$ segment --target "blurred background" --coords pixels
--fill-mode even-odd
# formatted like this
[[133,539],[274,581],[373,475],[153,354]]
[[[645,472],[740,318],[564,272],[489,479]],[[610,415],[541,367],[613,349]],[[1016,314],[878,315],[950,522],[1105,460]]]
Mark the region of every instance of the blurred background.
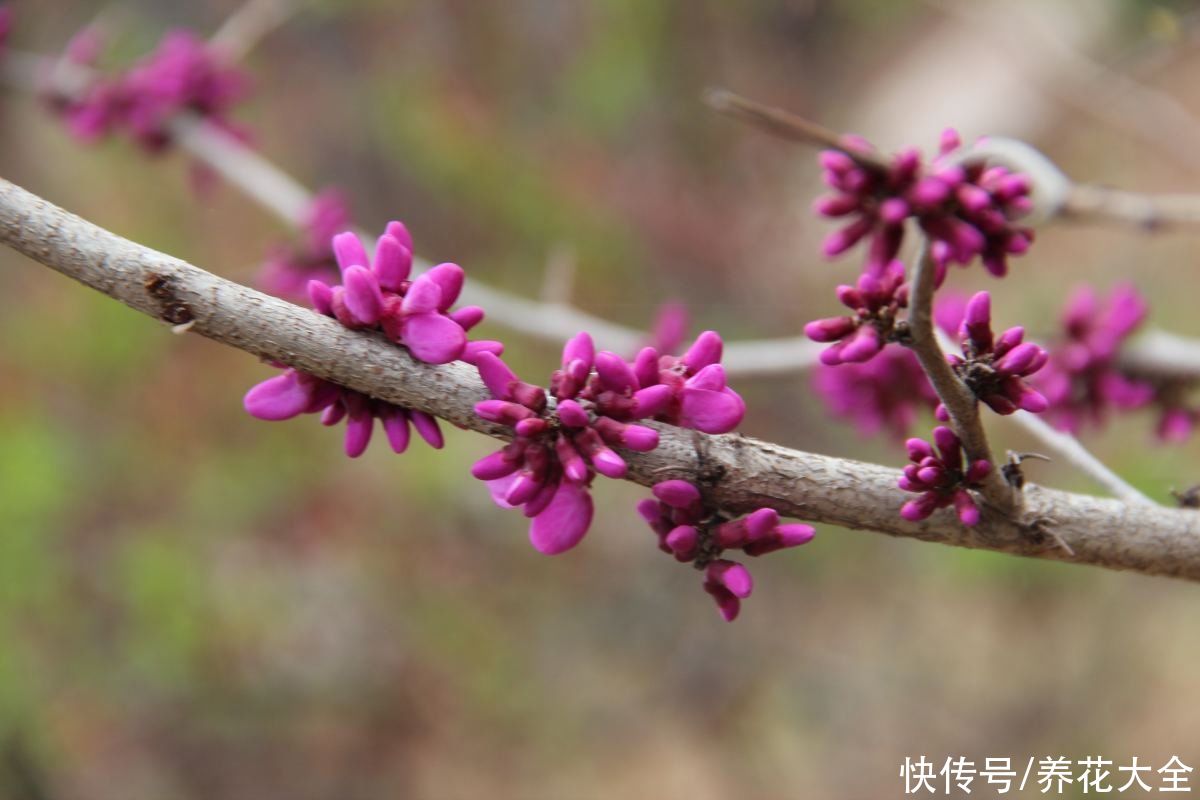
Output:
[[[308,418],[268,425],[245,415],[240,396],[272,371],[244,354],[167,328],[5,250],[0,266],[0,797],[37,798],[761,798],[898,797],[904,757],[1097,756],[1200,766],[1198,588],[1190,584],[960,550],[822,526],[813,544],[752,563],[758,587],[734,625],[721,622],[694,571],[662,555],[633,509],[644,489],[598,480],[598,519],[580,548],[551,560],[530,549],[520,514],[498,512],[467,467],[495,445],[474,434],[451,430],[443,453],[417,443],[400,458],[377,441],[361,460],[342,457],[339,432]],[[807,210],[821,188],[813,150],[773,140],[705,109],[702,88],[719,84],[871,138],[883,148],[934,144],[941,127],[1026,138],[1079,179],[1145,191],[1195,191],[1200,182],[1200,31],[1190,3],[1137,1],[629,0],[408,0],[309,5],[248,56],[256,93],[238,114],[264,152],[311,187],[342,186],[364,228],[403,218],[427,259],[462,263],[471,277],[536,297],[554,260],[574,262],[573,302],[626,325],[646,327],[663,300],[685,301],[696,331],[716,327],[730,340],[798,334],[804,321],[834,313],[833,286],[855,276],[854,260],[825,264],[816,248],[829,227]],[[119,234],[249,283],[267,251],[290,234],[229,185],[197,198],[182,155],[148,158],[124,140],[83,148],[30,96],[6,92],[0,112],[0,174]],[[977,268],[951,273],[953,288],[995,292],[998,323],[1049,333],[1072,285],[1132,279],[1151,303],[1153,325],[1196,336],[1196,238],[1057,225],[1000,283]],[[17,1],[14,47],[52,54],[101,11],[117,35],[114,60],[137,58],[172,26],[210,33],[238,6],[234,0]],[[795,448],[901,465],[898,443],[831,421],[804,375],[736,383],[750,405],[743,431]],[[1084,441],[1121,474],[1158,500],[1199,480],[1198,443],[1158,447],[1150,413],[1126,418]],[[539,381],[557,364],[557,349],[490,326],[522,374]],[[1096,488],[1064,467],[1036,464],[1033,480],[1081,492]],[[999,448],[1039,449],[1002,419],[991,427]]]

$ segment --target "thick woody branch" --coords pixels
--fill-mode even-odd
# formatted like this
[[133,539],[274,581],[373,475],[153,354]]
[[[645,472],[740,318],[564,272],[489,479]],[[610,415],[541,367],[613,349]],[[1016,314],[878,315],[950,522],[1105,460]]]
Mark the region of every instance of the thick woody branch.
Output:
[[[715,437],[659,424],[661,446],[648,454],[627,453],[631,480],[646,486],[667,478],[682,478],[706,484],[715,503],[737,513],[767,505],[793,517],[933,542],[1200,581],[1200,515],[1193,511],[1139,506],[1031,486],[1025,488],[1027,517],[1042,526],[1025,528],[1002,515],[988,514],[975,529],[965,528],[946,510],[920,523],[907,522],[897,515],[905,496],[895,487],[898,471],[886,467],[802,452],[732,434]],[[351,331],[328,318],[226,280],[184,262],[129,241],[66,212],[8,182],[0,181],[0,241],[33,259],[153,317],[175,324],[190,323],[190,331],[267,359],[276,360],[381,399],[434,414],[460,426],[502,438],[506,432],[475,417],[472,405],[487,395],[474,370],[461,363],[437,367],[413,361],[405,351],[375,334]],[[1047,528],[1071,548],[1070,556],[1040,531]]]

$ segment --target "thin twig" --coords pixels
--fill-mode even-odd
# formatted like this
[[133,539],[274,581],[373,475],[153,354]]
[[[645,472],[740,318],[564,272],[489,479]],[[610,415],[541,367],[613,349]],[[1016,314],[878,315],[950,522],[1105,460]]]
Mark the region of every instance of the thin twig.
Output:
[[[1072,182],[1051,160],[1027,143],[993,137],[964,151],[957,159],[987,158],[1029,175],[1034,183],[1033,194],[1040,212],[1030,219],[1035,222],[1051,220],[1130,225],[1143,230],[1161,230],[1200,227],[1200,195],[1149,195]],[[727,90],[713,89],[705,94],[706,103],[716,109],[782,138],[837,150],[872,168],[887,169],[887,161],[879,155],[848,147],[844,138],[800,116],[761,104]]]
[[[1072,435],[1056,429],[1037,416],[1022,410],[1005,417],[1038,439],[1063,460],[1091,478],[1115,497],[1131,503],[1153,503],[1153,501],[1120,477],[1089,451]],[[935,333],[942,350],[952,350],[957,347],[945,334],[935,328]]]
[[234,62],[244,60],[248,55],[265,37],[288,21],[297,10],[297,0],[247,0],[230,15],[209,40],[209,44]]
[[851,157],[861,165],[875,170],[887,170],[890,166],[882,155],[852,147],[845,137],[817,123],[785,110],[763,104],[722,88],[709,88],[703,95],[704,102],[712,109],[752,125],[780,138],[840,151]]
[[969,463],[985,459],[994,467],[983,482],[982,492],[988,504],[1009,514],[1017,506],[1017,496],[1001,477],[998,463],[992,453],[979,416],[977,399],[967,386],[955,374],[939,344],[932,317],[936,272],[928,239],[922,235],[920,250],[910,281],[911,289],[908,322],[911,339],[910,346],[947,412],[954,430],[961,441]]
[[543,303],[560,306],[569,305],[574,291],[575,278],[579,261],[574,250],[569,244],[560,243],[553,246],[547,255],[539,298]]
[[1052,449],[1082,473],[1089,476],[1106,489],[1115,497],[1126,503],[1144,505],[1155,505],[1154,501],[1128,483],[1087,450],[1074,436],[1058,430],[1036,415],[1020,409],[1009,418]]

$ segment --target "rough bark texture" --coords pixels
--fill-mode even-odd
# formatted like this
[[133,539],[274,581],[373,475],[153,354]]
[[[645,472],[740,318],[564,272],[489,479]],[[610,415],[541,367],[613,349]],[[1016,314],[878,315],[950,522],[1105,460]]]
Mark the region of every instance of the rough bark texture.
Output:
[[[686,478],[704,486],[714,501],[734,512],[768,506],[798,518],[946,544],[1200,580],[1200,515],[1193,511],[1127,504],[1027,485],[1024,526],[989,509],[976,529],[963,528],[952,511],[943,510],[922,523],[907,523],[897,513],[907,495],[896,488],[897,469],[802,452],[737,435],[711,436],[660,424],[661,445],[647,454],[627,453],[631,479],[646,486],[668,478]],[[334,320],[226,280],[177,259],[129,241],[70,214],[6,181],[0,181],[0,241],[41,263],[171,325],[190,324],[190,331],[259,356],[276,360],[387,401],[432,413],[462,427],[503,438],[506,431],[477,418],[471,408],[487,393],[472,368],[462,363],[437,367],[413,361],[404,350],[377,335],[347,330]],[[1075,552],[1069,556],[1045,531],[1051,531]],[[231,397],[242,387],[230,387]]]

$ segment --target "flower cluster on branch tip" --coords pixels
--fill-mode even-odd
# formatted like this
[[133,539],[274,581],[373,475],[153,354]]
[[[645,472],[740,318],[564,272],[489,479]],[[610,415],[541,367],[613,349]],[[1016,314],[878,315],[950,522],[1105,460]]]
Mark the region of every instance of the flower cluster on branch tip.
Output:
[[[246,139],[246,132],[231,120],[230,111],[249,94],[249,78],[200,38],[185,29],[167,32],[154,51],[124,71],[105,74],[97,72],[77,91],[64,91],[57,85],[54,70],[48,76],[44,94],[51,107],[64,119],[70,132],[83,142],[94,142],[114,133],[125,133],[147,152],[156,153],[166,150],[173,142],[168,122],[179,112],[192,112],[240,139]],[[62,56],[64,63],[80,69],[95,70],[102,54],[103,42],[97,29],[87,28],[76,35]]]
[[1032,242],[1032,231],[1015,222],[1032,209],[1029,178],[1000,166],[988,166],[980,161],[956,159],[962,142],[956,132],[948,128],[941,137],[938,156],[926,166],[918,150],[909,147],[895,155],[886,169],[854,157],[856,153],[875,155],[874,147],[859,137],[846,137],[847,151],[825,150],[820,156],[825,182],[835,193],[817,199],[814,209],[824,217],[850,218],[850,222],[827,237],[822,248],[828,257],[839,255],[866,238],[869,242],[866,266],[868,272],[880,271],[898,255],[903,241],[906,221],[913,218],[934,243],[937,261],[966,265],[978,256],[987,270],[998,277],[1007,274],[1007,257],[1024,253]]
[[816,533],[810,525],[796,523],[781,524],[778,512],[764,507],[744,517],[731,518],[706,505],[701,491],[691,483],[680,479],[656,483],[652,490],[655,499],[645,499],[638,504],[637,510],[657,536],[660,550],[704,572],[703,589],[712,596],[725,621],[733,621],[739,614],[741,601],[752,595],[753,581],[748,570],[743,564],[724,557],[726,550],[741,550],[745,555],[754,557],[807,543]]
[[[482,353],[502,353],[502,344],[492,341],[468,341],[467,332],[484,318],[480,307],[468,306],[451,311],[466,278],[462,268],[454,264],[442,264],[410,281],[413,258],[411,236],[402,223],[393,221],[376,243],[374,260],[369,257],[362,241],[352,232],[335,235],[332,246],[342,277],[342,284],[332,285],[312,279],[307,286],[314,309],[351,328],[380,330],[391,340],[406,347],[415,359],[441,365],[460,359],[473,363]],[[410,423],[431,446],[439,449],[444,442],[436,418],[419,411],[387,403],[287,367],[282,373],[253,387],[244,397],[245,410],[259,419],[278,421],[309,413],[321,413],[322,424],[333,425],[346,419],[345,452],[353,458],[362,454],[370,442],[376,419],[380,420],[392,449],[399,454],[409,446]]]
[[[919,347],[901,313],[922,312],[908,307],[911,300],[903,264],[896,259],[910,218],[930,240],[934,289],[941,288],[949,263],[967,264],[978,258],[996,278],[1007,274],[1009,256],[1027,252],[1033,233],[1016,221],[1031,210],[1029,178],[960,153],[961,139],[950,129],[942,136],[938,154],[927,166],[914,148],[903,150],[884,165],[871,146],[857,137],[847,137],[845,151],[824,151],[820,157],[826,183],[835,190],[814,204],[819,215],[851,218],[849,223],[826,238],[823,249],[828,257],[840,254],[865,238],[869,240],[864,269],[855,286],[839,286],[838,297],[854,314],[809,322],[804,331],[813,341],[834,343],[821,354],[821,364],[835,369],[817,377],[818,388],[835,410],[869,428],[903,429],[912,422],[922,402],[937,398],[915,357],[893,353],[869,367],[890,342]],[[1048,354],[1037,345],[1023,341],[1024,329],[1016,326],[995,337],[991,329],[989,293],[979,292],[961,308],[961,326],[947,323],[946,313],[927,307],[943,330],[957,330],[963,354],[946,356],[958,379],[980,401],[999,414],[1045,410],[1048,400],[1024,380],[1047,364]],[[980,459],[964,468],[960,440],[950,427],[935,429],[938,451],[919,438],[907,441],[911,463],[898,485],[921,496],[904,504],[900,515],[911,520],[925,519],[937,509],[953,505],[966,526],[978,523],[979,511],[970,492],[992,471],[989,461]],[[934,415],[948,421],[946,409],[938,402]],[[848,364],[854,372],[838,375]]]
[[[1048,407],[1047,399],[1023,379],[1041,370],[1048,360],[1048,353],[1036,344],[1023,341],[1024,329],[1019,326],[1008,329],[995,338],[991,327],[990,294],[984,290],[973,296],[967,304],[960,332],[962,356],[951,354],[947,356],[957,375],[977,398],[998,414],[1009,415],[1020,409],[1039,414]],[[942,408],[938,419],[947,419]]]
[[703,332],[683,356],[660,355],[654,347],[643,348],[631,363],[612,352],[596,351],[591,336],[585,332],[566,342],[560,367],[551,377],[549,391],[520,380],[497,355],[482,352],[476,361],[480,374],[494,399],[478,403],[475,412],[485,419],[514,429],[514,441],[476,463],[471,471],[476,478],[487,481],[495,501],[503,507],[520,507],[531,520],[530,539],[537,551],[555,555],[576,546],[590,527],[594,507],[588,490],[596,473],[615,479],[626,475],[627,463],[613,448],[644,452],[658,447],[658,431],[635,422],[649,418],[714,434],[734,430],[745,414],[744,401],[727,386],[721,365],[722,343],[716,332]]
[[903,490],[920,494],[918,498],[907,502],[900,508],[900,516],[911,521],[927,519],[935,510],[953,505],[961,522],[967,526],[974,526],[980,519],[979,509],[969,490],[976,488],[991,471],[993,465],[982,459],[965,466],[960,439],[950,428],[938,426],[933,433],[934,446],[919,438],[908,439],[906,445],[911,463],[905,467],[897,486]]
[[894,259],[878,270],[869,267],[858,279],[855,286],[842,285],[837,288],[837,298],[854,313],[850,315],[822,319],[810,322],[804,328],[805,334],[814,341],[823,343],[834,342],[819,355],[821,363],[830,366],[846,363],[861,363],[870,360],[882,350],[887,343],[903,339],[904,328],[899,325],[898,313],[908,305],[908,286],[905,280],[904,264]]

